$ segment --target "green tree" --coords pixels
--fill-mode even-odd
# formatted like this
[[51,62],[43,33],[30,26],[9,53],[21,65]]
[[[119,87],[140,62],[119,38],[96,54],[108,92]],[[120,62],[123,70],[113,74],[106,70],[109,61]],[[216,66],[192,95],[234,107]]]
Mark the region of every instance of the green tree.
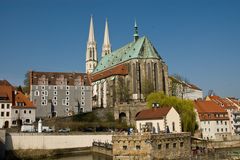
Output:
[[25,74],[24,85],[22,88],[22,89],[24,93],[28,93],[29,95],[30,91],[30,78],[29,80],[30,77],[29,76],[30,72],[29,71]]
[[194,111],[194,106],[193,102],[189,100],[185,100],[181,99],[171,96],[167,96],[165,95],[161,92],[153,92],[155,93],[151,93],[147,98],[147,106],[151,108],[153,103],[157,103],[161,106],[171,106],[175,108],[178,113],[179,113],[181,118],[182,129],[184,132],[188,132],[195,133],[193,132],[197,129],[196,116],[196,115]]

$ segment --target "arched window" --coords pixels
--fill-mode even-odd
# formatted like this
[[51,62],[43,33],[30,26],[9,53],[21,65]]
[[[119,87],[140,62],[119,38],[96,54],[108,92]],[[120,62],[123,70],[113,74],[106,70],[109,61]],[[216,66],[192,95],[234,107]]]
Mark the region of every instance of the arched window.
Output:
[[172,131],[175,131],[175,122],[172,122]]
[[133,75],[132,73],[133,77],[133,93],[136,93],[137,92],[137,88],[136,87],[137,82],[136,79],[137,81],[136,74],[137,76],[136,71],[136,66],[134,62],[133,65],[133,73],[132,71]]
[[157,67],[157,63],[154,63],[154,88],[156,92],[158,89],[158,74]]
[[151,72],[150,63],[148,63],[147,66],[147,79],[151,80]]

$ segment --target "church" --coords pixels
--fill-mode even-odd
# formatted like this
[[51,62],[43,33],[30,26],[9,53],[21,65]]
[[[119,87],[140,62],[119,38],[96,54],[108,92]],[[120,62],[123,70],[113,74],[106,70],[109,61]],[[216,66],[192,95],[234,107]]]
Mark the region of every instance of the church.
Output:
[[145,36],[139,38],[137,22],[135,22],[134,28],[133,41],[114,51],[111,50],[111,45],[109,36],[108,23],[106,19],[104,38],[102,47],[102,51],[100,60],[98,60],[97,51],[97,44],[94,35],[94,29],[93,20],[92,16],[90,22],[89,35],[87,44],[86,57],[86,73],[91,74],[91,80],[93,92],[93,108],[101,107],[102,108],[115,107],[119,104],[126,103],[138,103],[145,102],[147,94],[154,91],[162,91],[166,94],[168,94],[168,67],[155,48],[149,39]]

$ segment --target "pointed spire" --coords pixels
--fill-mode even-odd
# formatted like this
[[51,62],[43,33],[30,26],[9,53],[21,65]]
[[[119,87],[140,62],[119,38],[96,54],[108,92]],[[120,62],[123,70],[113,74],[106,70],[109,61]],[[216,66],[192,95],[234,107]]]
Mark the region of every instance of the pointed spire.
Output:
[[93,21],[93,16],[91,15],[90,25],[89,32],[88,42],[95,42],[94,32]]
[[138,32],[138,28],[136,20],[135,19],[134,30],[134,41],[136,42],[137,41],[139,37]]
[[87,44],[86,57],[86,73],[90,73],[93,72],[93,71],[97,65],[97,47],[94,35],[93,18],[91,14],[90,26],[89,31],[89,35]]
[[111,47],[109,35],[108,24],[107,18],[106,20],[105,26],[104,39],[102,49],[102,57],[106,55],[111,53]]

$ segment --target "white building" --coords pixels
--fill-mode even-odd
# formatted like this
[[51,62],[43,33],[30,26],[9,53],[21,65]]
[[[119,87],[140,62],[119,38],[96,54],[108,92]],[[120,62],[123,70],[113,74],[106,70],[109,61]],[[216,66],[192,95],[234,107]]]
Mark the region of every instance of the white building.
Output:
[[139,133],[140,132],[149,131],[154,133],[165,132],[167,131],[172,132],[180,132],[182,131],[181,126],[181,120],[179,115],[176,110],[172,107],[163,107],[159,108],[154,108],[141,111],[137,114],[136,119],[136,127]]
[[11,126],[15,126],[23,124],[31,124],[36,121],[35,120],[35,113],[36,107],[34,107],[32,102],[21,92],[20,91],[16,91],[14,87],[8,82],[5,80],[0,80],[0,128],[10,128]]
[[170,95],[175,96],[179,98],[192,100],[203,99],[203,92],[200,88],[193,84],[174,78],[176,77],[170,76],[169,77],[169,93]]
[[212,139],[216,140],[219,136],[223,137],[227,137],[230,133],[231,135],[231,127],[228,114],[227,111],[212,101],[207,101],[197,100],[199,101],[195,101],[195,110],[197,114],[197,121],[200,129],[202,133],[202,138],[205,139]]

